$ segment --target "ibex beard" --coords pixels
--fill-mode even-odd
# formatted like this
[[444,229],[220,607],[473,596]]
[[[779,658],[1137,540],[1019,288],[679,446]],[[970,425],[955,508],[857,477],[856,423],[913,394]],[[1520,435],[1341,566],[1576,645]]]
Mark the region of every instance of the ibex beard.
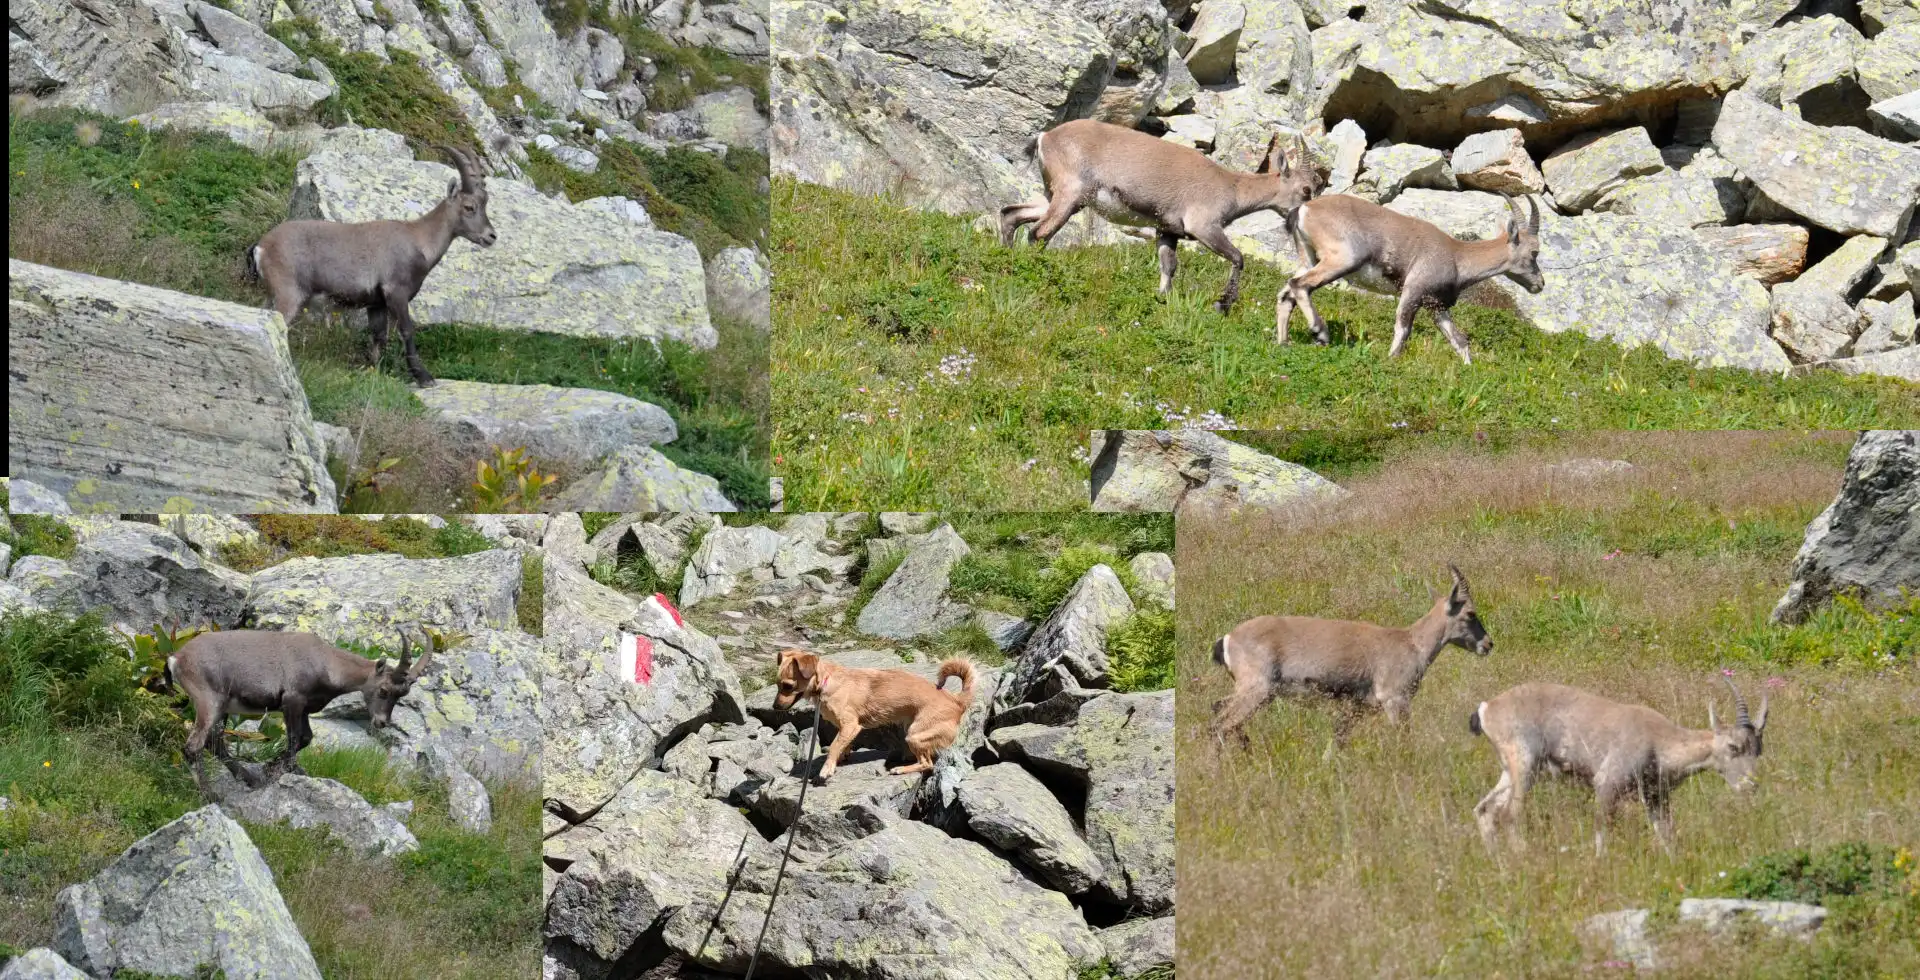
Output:
[[[846,667],[804,651],[789,649],[778,653],[778,691],[774,705],[784,711],[803,698],[817,701],[822,717],[838,729],[818,777],[822,783],[831,778],[841,757],[863,729],[889,724],[906,727],[906,744],[915,761],[889,770],[894,775],[931,770],[936,755],[953,744],[961,721],[973,700],[975,675],[974,663],[964,658],[951,658],[939,665],[937,684],[903,670]],[[941,688],[949,676],[961,679],[961,689],[955,694]]]

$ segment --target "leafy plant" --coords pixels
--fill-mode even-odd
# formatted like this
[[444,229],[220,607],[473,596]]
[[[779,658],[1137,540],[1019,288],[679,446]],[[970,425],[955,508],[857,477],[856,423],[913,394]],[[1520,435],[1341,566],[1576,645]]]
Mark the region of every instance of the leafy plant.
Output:
[[541,474],[524,449],[519,447],[509,449],[497,448],[493,461],[481,461],[476,464],[476,479],[471,487],[475,495],[476,511],[486,513],[524,513],[538,510],[542,493],[559,478],[549,474]]
[[387,457],[370,466],[357,469],[352,475],[342,495],[341,506],[342,511],[355,512],[369,509],[370,503],[386,490],[394,478],[392,471],[403,462],[400,457]]
[[1857,841],[1851,841],[1814,849],[1796,849],[1765,854],[1730,872],[1724,884],[1729,895],[1748,899],[1820,903],[1832,896],[1892,894],[1900,890],[1905,878],[1897,867],[1895,848]]
[[139,687],[157,693],[166,693],[165,673],[167,659],[187,642],[200,634],[219,629],[213,624],[196,627],[182,627],[177,623],[171,628],[156,627],[152,632],[132,635],[129,642],[133,658],[133,681]]
[[1164,690],[1175,686],[1175,624],[1173,611],[1155,608],[1139,611],[1109,633],[1107,641],[1109,668],[1114,689],[1125,692]]

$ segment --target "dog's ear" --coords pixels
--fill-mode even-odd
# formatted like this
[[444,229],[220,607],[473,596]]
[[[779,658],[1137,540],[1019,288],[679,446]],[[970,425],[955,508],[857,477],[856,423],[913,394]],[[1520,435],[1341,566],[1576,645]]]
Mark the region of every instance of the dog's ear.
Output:
[[793,659],[794,671],[797,680],[804,685],[811,682],[815,676],[817,665],[817,658],[796,652]]

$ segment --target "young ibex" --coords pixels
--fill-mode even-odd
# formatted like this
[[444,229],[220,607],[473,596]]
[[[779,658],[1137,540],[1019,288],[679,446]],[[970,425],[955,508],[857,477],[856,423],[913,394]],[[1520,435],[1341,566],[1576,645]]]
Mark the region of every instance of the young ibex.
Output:
[[1769,706],[1765,694],[1757,719],[1750,719],[1745,700],[1729,679],[1737,712],[1733,726],[1720,727],[1708,701],[1709,730],[1686,729],[1646,706],[1621,703],[1566,686],[1536,682],[1515,687],[1482,704],[1469,718],[1469,730],[1490,738],[1504,769],[1495,787],[1476,805],[1475,814],[1483,840],[1490,851],[1498,824],[1506,821],[1513,847],[1523,847],[1519,826],[1520,808],[1534,772],[1545,767],[1588,780],[1596,795],[1595,854],[1604,854],[1604,831],[1621,796],[1637,791],[1663,848],[1671,850],[1673,830],[1669,801],[1673,789],[1696,772],[1712,767],[1738,792],[1752,785]]
[[1362,269],[1378,274],[1400,291],[1390,358],[1399,355],[1409,337],[1416,314],[1423,305],[1431,308],[1441,329],[1465,363],[1472,364],[1465,333],[1456,327],[1450,312],[1460,293],[1471,285],[1502,274],[1536,295],[1545,287],[1538,264],[1540,212],[1530,197],[1531,217],[1523,215],[1511,197],[1506,198],[1510,214],[1503,234],[1489,241],[1459,241],[1432,224],[1349,195],[1329,195],[1304,204],[1295,213],[1290,224],[1302,262],[1313,259],[1315,264],[1293,276],[1282,290],[1277,307],[1276,341],[1285,345],[1294,303],[1299,303],[1320,345],[1331,343],[1327,323],[1310,302],[1311,291]]
[[423,388],[435,383],[418,356],[409,304],[457,235],[483,247],[491,247],[498,238],[487,214],[488,195],[479,161],[465,149],[441,147],[459,172],[445,199],[425,215],[409,221],[385,220],[350,224],[318,220],[286,221],[277,226],[248,251],[249,270],[263,280],[271,294],[274,308],[290,323],[312,297],[326,295],[340,304],[367,309],[370,329],[372,362],[377,370],[391,318],[401,331],[409,372]]
[[[167,660],[166,677],[184,688],[194,705],[195,722],[183,752],[203,792],[207,792],[203,751],[211,741],[214,752],[235,776],[257,788],[287,771],[301,773],[296,754],[313,740],[307,718],[339,696],[356,690],[363,695],[375,729],[388,725],[394,704],[408,693],[431,659],[430,650],[413,664],[407,636],[401,635],[401,657],[397,669],[337,648],[313,634],[249,630],[208,632],[192,639]],[[222,733],[226,715],[259,713],[280,710],[287,731],[285,752],[270,764],[264,777],[251,773],[229,754]]]
[[1036,137],[1033,144],[1049,199],[1004,207],[999,215],[1001,244],[1011,246],[1020,226],[1037,221],[1030,238],[1042,248],[1080,209],[1090,206],[1114,224],[1156,228],[1161,272],[1159,294],[1168,293],[1177,266],[1176,247],[1181,238],[1196,240],[1231,263],[1231,276],[1215,308],[1225,314],[1237,299],[1244,259],[1224,228],[1242,216],[1267,208],[1287,215],[1319,191],[1320,179],[1296,136],[1301,161],[1291,162],[1281,148],[1281,133],[1273,135],[1262,162],[1254,175],[1229,171],[1197,151],[1118,125],[1083,119],[1065,123]]
[[1378,705],[1396,724],[1403,718],[1425,673],[1446,644],[1453,644],[1485,657],[1494,645],[1477,615],[1467,581],[1457,567],[1448,564],[1454,583],[1446,596],[1436,598],[1431,609],[1410,627],[1399,629],[1358,622],[1294,616],[1262,616],[1244,622],[1214,644],[1214,660],[1227,668],[1235,681],[1235,694],[1215,704],[1214,733],[1222,742],[1228,734],[1236,734],[1244,746],[1248,740],[1242,727],[1252,714],[1282,691],[1315,692]]

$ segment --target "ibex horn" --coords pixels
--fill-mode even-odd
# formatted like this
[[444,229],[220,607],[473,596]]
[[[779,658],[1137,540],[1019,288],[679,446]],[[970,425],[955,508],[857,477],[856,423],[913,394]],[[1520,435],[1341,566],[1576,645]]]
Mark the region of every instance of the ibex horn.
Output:
[[446,145],[436,145],[437,149],[444,153],[455,167],[460,176],[462,190],[473,190],[483,178],[476,159],[463,148]]
[[403,630],[399,634],[401,645],[401,657],[398,671],[403,677],[407,673],[411,663],[410,643]]
[[1732,692],[1735,701],[1736,711],[1736,726],[1753,728],[1747,704],[1740,692],[1730,679],[1722,675],[1723,680]]
[[1530,211],[1529,228],[1530,233],[1537,235],[1540,228],[1541,215],[1537,203],[1532,196],[1528,195],[1527,200]]

